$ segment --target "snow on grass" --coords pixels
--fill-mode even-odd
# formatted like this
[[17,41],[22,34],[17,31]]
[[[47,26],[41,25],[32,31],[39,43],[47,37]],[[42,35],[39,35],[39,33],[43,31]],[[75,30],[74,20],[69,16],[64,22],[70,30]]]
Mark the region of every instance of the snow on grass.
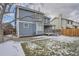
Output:
[[33,38],[41,40],[44,39],[50,39],[59,41],[64,42],[72,42],[76,40],[79,40],[79,37],[72,37],[66,36],[60,35],[62,36],[38,36]]
[[0,56],[20,56],[24,55],[22,48],[19,42],[11,41],[6,41],[8,42],[1,43],[0,46]]
[[[47,51],[46,49],[48,49],[48,50],[52,50],[50,49],[52,47],[52,49],[55,49],[56,48],[56,49],[62,48],[60,47],[61,43],[59,41],[61,41],[62,42],[62,45],[66,44],[66,43],[63,43],[63,42],[72,42],[76,40],[79,40],[79,37],[68,37],[68,36],[63,36],[62,34],[61,36],[37,36],[32,38],[34,38],[34,40],[30,40],[27,42],[27,41],[23,41],[25,45],[26,45],[25,43],[27,43],[28,45],[24,47],[27,47],[27,49],[25,50],[27,52],[26,55],[27,55],[28,52],[28,55],[34,55],[35,52],[36,54],[38,54],[38,55],[46,55],[42,53],[46,53],[47,54],[47,52],[44,52]],[[21,46],[20,43],[22,43],[22,42],[16,42],[11,40],[3,43],[0,43],[0,56],[22,56],[22,55],[25,55]],[[77,44],[75,43],[73,45],[78,45],[79,46],[78,43],[79,41],[78,41]],[[31,51],[31,50],[29,50],[29,49],[35,49]],[[74,49],[76,46],[74,46],[74,48],[71,49]],[[45,49],[45,51],[43,51],[43,49]],[[41,54],[39,54],[41,50]],[[55,45],[55,46],[52,46],[52,45]],[[32,53],[34,51],[34,53]],[[49,53],[50,51],[48,51]],[[72,44],[70,45],[71,46]],[[30,48],[28,49],[28,48]],[[77,49],[79,51],[79,50]],[[36,52],[36,51],[38,51]],[[29,53],[31,53],[29,54]],[[59,42],[59,43],[58,42]],[[42,48],[41,48],[42,47]],[[42,50],[41,49],[42,49]],[[61,50],[61,49],[60,49]],[[27,50],[27,51],[26,50]],[[59,51],[59,50],[58,50]],[[29,51],[30,51],[30,52]],[[58,53],[58,52],[57,52]]]
[[38,40],[40,39],[37,40],[29,41],[22,43],[21,44],[23,49],[26,56],[79,56],[79,40],[75,41],[71,43],[72,42],[66,43],[68,42],[62,42],[54,40],[48,39],[42,40],[44,39]]

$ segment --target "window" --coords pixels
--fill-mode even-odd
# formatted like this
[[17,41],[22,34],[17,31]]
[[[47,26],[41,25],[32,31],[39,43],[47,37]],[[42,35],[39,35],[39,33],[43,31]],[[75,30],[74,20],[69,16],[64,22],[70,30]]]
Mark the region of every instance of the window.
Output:
[[68,25],[70,21],[68,19],[67,23],[68,21]]
[[69,21],[68,19],[67,23],[69,24],[73,24],[73,21]]
[[71,21],[71,25],[73,22],[74,21]]
[[29,23],[23,23],[23,27],[25,28],[29,28]]

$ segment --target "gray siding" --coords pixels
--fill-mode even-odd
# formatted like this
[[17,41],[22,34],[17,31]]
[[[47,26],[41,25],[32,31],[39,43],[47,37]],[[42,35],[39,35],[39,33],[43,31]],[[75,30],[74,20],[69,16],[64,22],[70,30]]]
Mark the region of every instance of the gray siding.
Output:
[[[40,20],[38,19],[39,17],[42,22],[43,16],[43,15],[36,13],[24,10],[19,10],[19,16],[20,18],[24,17],[23,19],[19,19],[19,20],[30,21],[35,21],[38,20],[36,21]],[[26,16],[27,17],[25,17],[25,16]]]
[[63,29],[66,29],[67,24],[67,20],[62,19],[64,20],[62,20],[62,25]]
[[[56,30],[61,29],[61,25],[62,27],[61,23],[61,19],[60,18],[56,18],[58,19],[53,19],[55,20],[51,21],[51,24],[55,26],[55,29],[58,29]],[[53,26],[52,29],[54,29]]]
[[23,23],[21,23],[23,22],[19,23],[19,35],[22,36],[28,36],[35,35],[36,31],[36,25],[34,24],[29,23],[29,28],[25,28],[23,27]]
[[[28,11],[23,10],[19,10],[19,18],[21,18],[25,16],[29,16],[33,15],[33,13]],[[22,19],[18,19],[20,20],[23,21],[21,20],[29,21],[33,21],[33,19],[28,17],[26,17]],[[26,18],[27,18],[27,19],[26,20]]]
[[[39,22],[44,23],[44,21],[43,21],[44,19],[43,19],[43,15],[42,14],[34,13],[34,12],[31,12],[26,10],[23,10],[18,8],[16,13],[17,13],[17,16],[16,16],[17,18],[21,18],[24,17],[23,19],[18,19],[16,20],[16,23],[18,23],[18,21],[20,21],[19,23],[19,27],[18,26],[16,28],[18,36],[32,36],[32,35],[39,35],[39,34],[44,34],[44,28],[41,31],[38,32],[38,34],[36,34],[36,22],[38,22],[39,20],[42,20]],[[29,23],[29,28],[24,28],[23,25],[24,22],[32,22],[32,23]],[[34,14],[36,14],[35,18],[39,18],[40,17],[40,19],[34,19],[34,18],[30,18],[33,17]],[[29,16],[29,17],[25,17],[25,16]],[[44,25],[40,27],[44,27]],[[30,16],[32,16],[30,17]],[[36,21],[35,21],[36,20]],[[22,22],[21,21],[22,21]],[[17,24],[18,25],[18,24]],[[18,30],[19,29],[19,30]]]
[[40,22],[36,22],[36,35],[44,34],[44,23]]

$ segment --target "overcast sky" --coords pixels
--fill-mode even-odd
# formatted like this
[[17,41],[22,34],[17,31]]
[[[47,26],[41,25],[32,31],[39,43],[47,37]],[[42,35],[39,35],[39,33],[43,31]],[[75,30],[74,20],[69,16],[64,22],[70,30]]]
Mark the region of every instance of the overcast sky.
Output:
[[[40,4],[37,3],[37,4],[34,4],[34,6],[36,6],[36,7],[38,6],[38,7],[40,7],[40,10],[46,13],[47,15],[51,16],[51,17],[58,16],[59,14],[62,14],[63,15],[63,17],[66,17],[70,19],[72,19],[77,21],[79,20],[79,3],[43,3],[44,4],[40,3]],[[32,5],[33,5],[33,4]]]

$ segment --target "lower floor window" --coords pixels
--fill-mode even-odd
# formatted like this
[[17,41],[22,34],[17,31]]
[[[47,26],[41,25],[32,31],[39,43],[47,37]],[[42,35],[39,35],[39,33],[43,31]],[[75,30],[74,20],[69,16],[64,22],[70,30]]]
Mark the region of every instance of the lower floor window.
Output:
[[23,27],[25,28],[29,28],[29,23],[23,23]]

